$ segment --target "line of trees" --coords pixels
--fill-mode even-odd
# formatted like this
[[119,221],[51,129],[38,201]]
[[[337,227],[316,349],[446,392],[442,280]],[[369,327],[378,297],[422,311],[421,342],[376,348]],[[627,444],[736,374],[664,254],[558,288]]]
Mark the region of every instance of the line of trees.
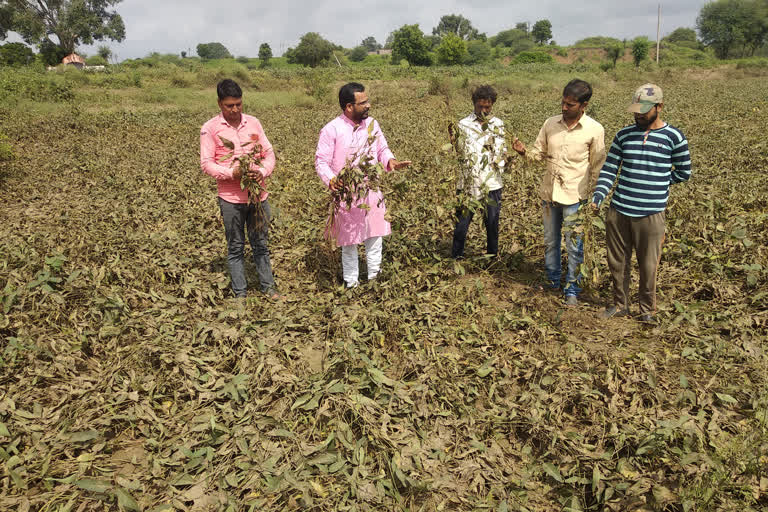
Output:
[[[459,14],[450,14],[442,16],[428,36],[415,24],[407,24],[391,32],[383,46],[372,35],[365,38],[353,49],[345,49],[314,32],[304,34],[295,48],[289,48],[285,54],[289,63],[296,63],[312,67],[323,65],[342,56],[357,62],[365,60],[368,54],[384,48],[392,51],[392,63],[397,64],[404,60],[413,65],[430,65],[436,62],[445,65],[474,64],[499,56],[512,56],[527,52],[552,41],[552,23],[545,18],[532,24],[522,22],[491,37],[479,31],[470,20]],[[17,32],[28,45],[37,45],[41,60],[47,64],[57,64],[67,54],[75,51],[77,46],[106,40],[121,41],[125,38],[125,27],[122,19],[113,8],[123,0],[0,0],[0,40],[6,39],[9,32]],[[666,42],[699,50],[709,48],[721,59],[753,55],[768,43],[768,0],[714,0],[703,6],[696,20],[696,31],[689,28],[679,28],[665,38]],[[29,62],[31,49],[19,42],[3,45],[0,55],[0,64]],[[232,58],[230,52],[220,42],[197,44],[197,54],[203,59]],[[601,44],[595,45],[604,48],[613,67],[623,53],[612,43]],[[647,46],[634,39],[632,51],[636,64],[647,57]],[[264,42],[259,48],[259,58],[265,67],[273,56],[270,46]],[[94,58],[106,63],[112,55],[107,46],[102,46]],[[589,39],[615,41],[611,38],[594,37]]]

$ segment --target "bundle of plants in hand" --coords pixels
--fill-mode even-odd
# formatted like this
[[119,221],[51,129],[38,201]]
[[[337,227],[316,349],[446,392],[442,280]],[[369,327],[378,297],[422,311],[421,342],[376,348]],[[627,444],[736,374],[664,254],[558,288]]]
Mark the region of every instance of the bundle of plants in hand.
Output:
[[[453,150],[458,161],[457,188],[464,192],[457,195],[454,202],[450,206],[457,211],[474,213],[485,209],[491,201],[488,196],[489,190],[488,186],[485,182],[477,184],[475,178],[475,165],[485,168],[489,165],[495,170],[500,170],[499,159],[499,152],[495,142],[497,138],[505,139],[505,136],[498,127],[490,125],[487,120],[483,120],[479,128],[480,132],[491,136],[488,142],[484,144],[482,153],[478,162],[467,150],[467,134],[453,121],[448,122],[449,143],[443,146],[443,150],[448,151]],[[509,165],[510,158],[505,156],[505,165]],[[506,141],[504,147],[510,147]]]
[[[367,212],[370,208],[366,200],[370,192],[380,192],[383,185],[382,181],[385,171],[384,167],[377,159],[371,150],[377,137],[373,132],[374,122],[370,122],[367,129],[368,135],[365,143],[361,148],[348,158],[345,165],[332,181],[337,185],[331,191],[329,198],[329,215],[326,230],[326,236],[329,237],[333,235],[337,220],[337,214],[339,210],[344,209],[359,208]],[[377,205],[384,201],[383,193]]]
[[239,169],[241,189],[247,190],[249,204],[254,206],[250,209],[248,221],[249,231],[261,231],[266,227],[268,220],[260,199],[262,193],[265,189],[263,182],[263,177],[259,179],[254,179],[249,176],[249,170],[257,168],[261,163],[262,159],[266,156],[257,134],[252,134],[249,141],[241,144],[242,149],[251,146],[241,155],[234,157],[235,151],[235,143],[221,136],[219,138],[224,146],[231,151],[216,159],[221,163],[230,160],[233,168]]

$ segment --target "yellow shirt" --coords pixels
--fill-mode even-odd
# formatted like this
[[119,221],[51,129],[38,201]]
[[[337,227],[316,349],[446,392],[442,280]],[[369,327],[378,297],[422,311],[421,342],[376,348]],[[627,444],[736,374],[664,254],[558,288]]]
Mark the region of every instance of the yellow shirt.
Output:
[[526,153],[526,158],[538,161],[546,160],[547,166],[540,186],[539,193],[542,200],[568,205],[590,198],[595,181],[606,158],[603,126],[584,113],[577,123],[569,130],[561,115],[551,117],[545,121],[531,150]]

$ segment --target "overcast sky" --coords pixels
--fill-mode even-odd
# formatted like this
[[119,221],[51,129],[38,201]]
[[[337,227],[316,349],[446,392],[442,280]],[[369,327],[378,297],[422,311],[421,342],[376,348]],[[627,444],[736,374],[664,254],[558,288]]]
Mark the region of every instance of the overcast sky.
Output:
[[[269,2],[248,0],[199,1],[195,0],[124,0],[115,7],[126,24],[126,39],[121,43],[107,42],[119,59],[145,57],[149,52],[178,53],[184,50],[195,56],[197,43],[218,41],[225,45],[233,55],[257,56],[259,44],[268,42],[276,56],[296,44],[305,32],[318,32],[327,39],[348,48],[358,45],[364,37],[373,35],[380,44],[385,41],[389,33],[403,25],[417,23],[425,34],[430,34],[442,15],[459,14],[469,19],[476,28],[490,37],[523,21],[533,22],[546,18],[552,22],[553,39],[560,44],[567,45],[585,37],[598,35],[611,36],[621,39],[644,35],[655,40],[658,2],[618,0],[543,0],[524,2],[505,0],[466,1],[462,0],[392,0],[385,2],[366,0],[332,2],[325,0],[278,0]],[[698,13],[707,0],[677,0],[662,2],[662,36],[679,27],[694,27]],[[83,47],[86,53],[95,54],[95,47]]]

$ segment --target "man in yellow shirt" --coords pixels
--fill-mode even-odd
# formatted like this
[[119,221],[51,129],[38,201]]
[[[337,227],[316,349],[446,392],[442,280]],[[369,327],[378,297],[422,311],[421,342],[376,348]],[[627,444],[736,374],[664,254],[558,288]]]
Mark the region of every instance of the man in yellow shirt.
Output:
[[513,147],[516,151],[530,160],[546,161],[546,167],[539,190],[542,206],[545,246],[546,285],[554,289],[559,289],[561,284],[561,234],[564,226],[568,262],[564,290],[566,305],[577,306],[580,291],[580,266],[583,260],[583,240],[574,230],[578,225],[578,221],[569,219],[590,198],[594,182],[606,158],[603,126],[584,113],[593,92],[589,83],[575,78],[564,87],[561,104],[562,114],[546,119],[531,150],[527,151],[523,143],[515,138]]

